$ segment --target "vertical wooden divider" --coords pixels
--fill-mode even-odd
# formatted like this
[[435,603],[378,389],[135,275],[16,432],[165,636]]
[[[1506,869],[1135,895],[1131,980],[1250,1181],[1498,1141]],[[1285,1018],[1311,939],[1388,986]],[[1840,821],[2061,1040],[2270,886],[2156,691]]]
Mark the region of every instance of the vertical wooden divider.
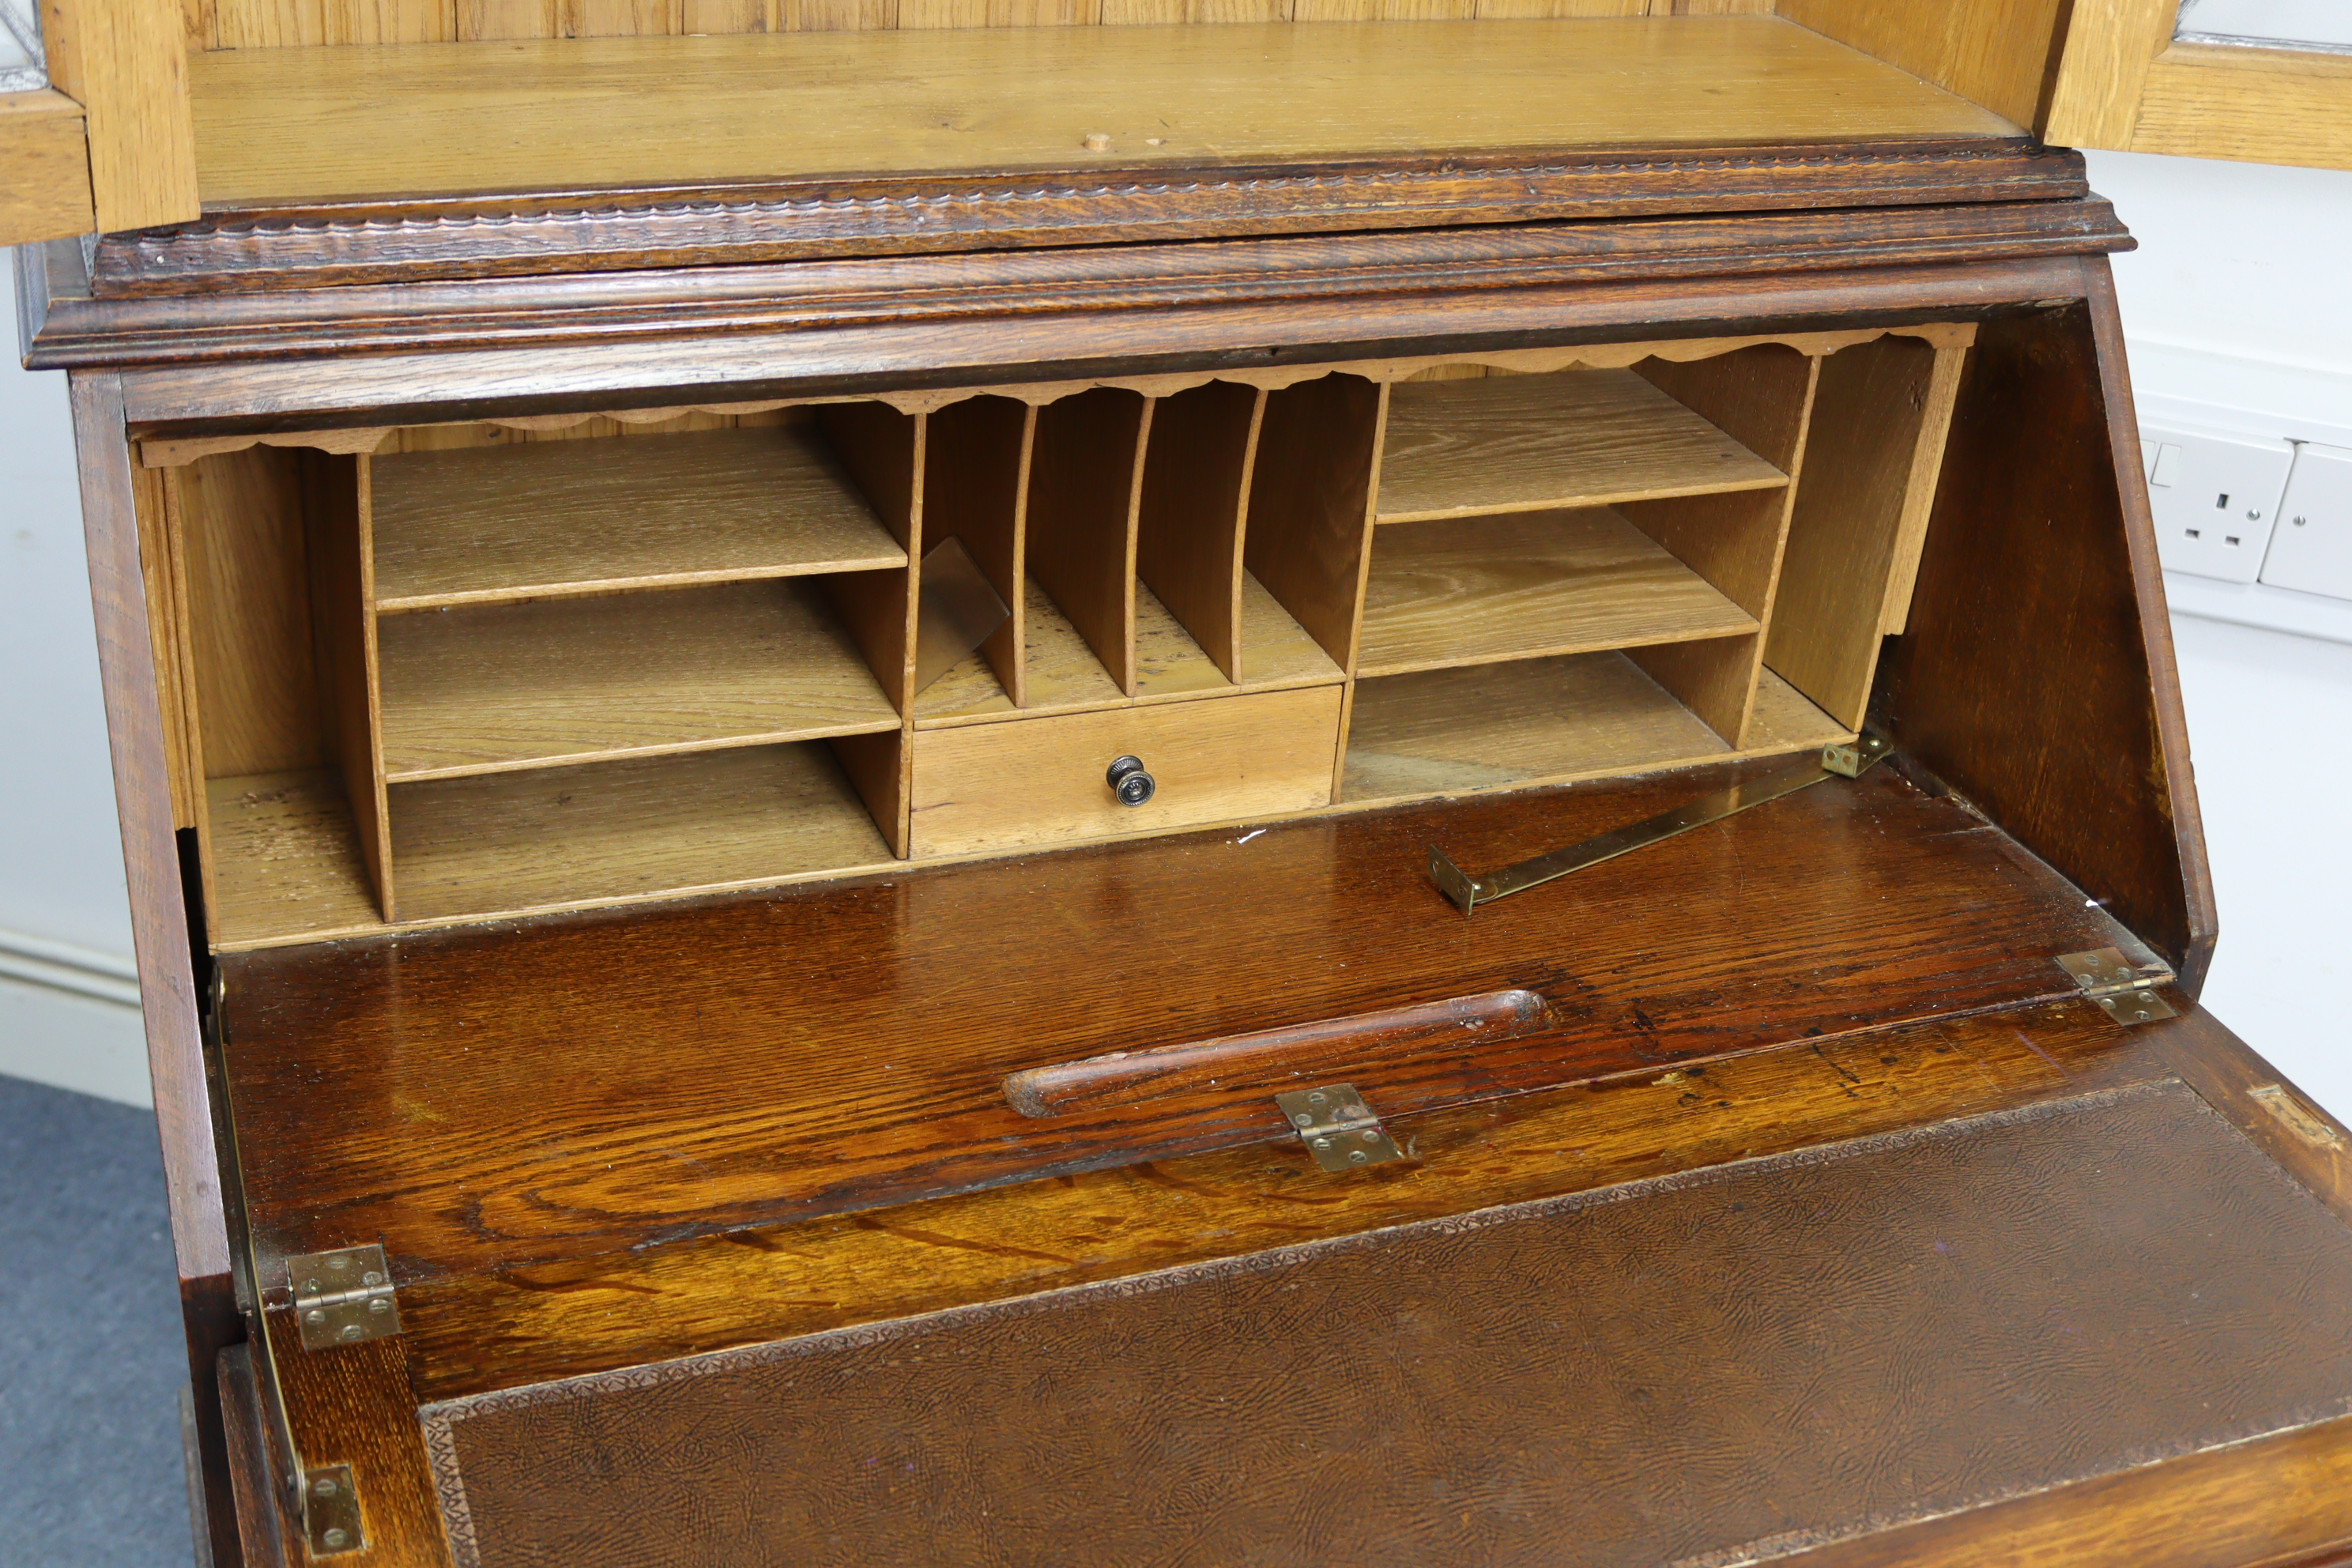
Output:
[[1765,344],[1693,362],[1645,361],[1633,367],[1637,373],[1790,477],[1786,488],[1622,503],[1618,511],[1757,620],[1764,629],[1754,635],[1627,650],[1630,658],[1734,747],[1747,743],[1796,497],[1820,368],[1820,360],[1784,345]]
[[388,790],[382,747],[382,714],[373,555],[371,459],[306,450],[299,456],[320,713],[340,770],[362,857],[383,916],[388,921],[398,919]]
[[834,452],[909,558],[905,568],[836,574],[824,579],[838,611],[900,714],[900,729],[880,734],[834,738],[827,742],[896,856],[908,856],[912,756],[912,693],[922,540],[928,416],[906,416],[881,403],[852,403],[821,407],[817,419]]
[[1245,567],[1323,648],[1346,675],[1334,759],[1333,800],[1339,800],[1354,699],[1356,659],[1370,564],[1389,397],[1389,386],[1342,373],[1271,392],[1265,400],[1251,477],[1244,534]]
[[1899,635],[1905,631],[1948,439],[1961,376],[1969,347],[1966,344],[1938,346],[1927,395],[1927,405],[1917,437],[1895,551],[1895,561],[1888,580],[1881,626],[1882,636]]
[[1014,708],[1026,706],[1024,513],[1036,419],[1035,408],[1012,398],[984,395],[950,405],[929,415],[924,457],[923,531],[927,552],[950,538],[957,538],[1010,610],[1010,617],[980,647]]
[[1248,490],[1266,395],[1265,391],[1234,383],[1213,382],[1158,400],[1150,423],[1138,510],[1136,574],[1231,682],[1242,682],[1241,610]]
[[[1831,354],[1822,366],[1818,401],[1824,416],[1807,465],[1811,475],[1794,508],[1781,601],[1786,612],[1768,630],[1766,658],[1775,671],[1847,727],[1859,727],[1866,710],[1889,605],[1908,603],[1908,585],[1895,600],[1895,583],[1915,576],[1925,518],[1915,539],[1905,539],[1923,463],[1936,472],[1950,416],[1948,392],[1939,420],[1933,412],[1940,351],[1916,339],[1890,335]],[[1912,552],[1907,566],[1901,559],[1906,542]],[[1956,372],[1945,384],[1957,390]]]
[[1135,696],[1134,600],[1137,525],[1155,401],[1133,391],[1103,386],[1060,399],[1038,411],[1030,471],[1024,543],[1028,571],[1087,642],[1123,695]]
[[183,487],[184,467],[163,470],[163,528],[170,557],[171,601],[167,610],[176,628],[177,677],[184,706],[184,763],[193,790],[201,889],[207,923],[215,921],[219,904],[215,884],[215,854],[199,689],[194,649],[194,634],[189,581],[190,561],[186,541],[187,508]]

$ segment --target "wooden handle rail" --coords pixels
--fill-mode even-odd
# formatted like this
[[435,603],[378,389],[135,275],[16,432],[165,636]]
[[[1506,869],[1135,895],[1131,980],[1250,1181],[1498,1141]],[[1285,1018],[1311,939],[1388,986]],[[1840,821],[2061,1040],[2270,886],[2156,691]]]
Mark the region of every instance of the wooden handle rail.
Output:
[[1023,1115],[1043,1118],[1084,1109],[1131,1104],[1192,1089],[1264,1084],[1361,1065],[1373,1058],[1506,1042],[1544,1028],[1549,1010],[1538,994],[1516,988],[1238,1035],[1109,1055],[1019,1071],[1003,1079],[1004,1097]]

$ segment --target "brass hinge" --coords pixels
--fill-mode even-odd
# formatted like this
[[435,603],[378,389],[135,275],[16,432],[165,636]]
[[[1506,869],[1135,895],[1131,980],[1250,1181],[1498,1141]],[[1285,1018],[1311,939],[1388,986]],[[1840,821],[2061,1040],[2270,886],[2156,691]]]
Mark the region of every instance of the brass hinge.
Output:
[[301,1471],[301,1515],[310,1554],[314,1558],[359,1551],[365,1543],[357,1490],[349,1465],[336,1464]]
[[303,1349],[308,1352],[402,1333],[394,1287],[383,1247],[371,1244],[311,1254],[289,1256],[287,1261],[293,1307]]
[[1315,1089],[1278,1093],[1275,1099],[1288,1122],[1325,1172],[1338,1173],[1366,1165],[1403,1160],[1405,1156],[1351,1084],[1334,1084]]
[[2152,989],[2175,978],[2170,971],[2157,965],[2146,970],[2134,968],[2115,947],[2060,956],[2055,962],[2073,978],[2085,998],[2096,1003],[2116,1021],[2128,1026],[2177,1017],[2177,1012]]

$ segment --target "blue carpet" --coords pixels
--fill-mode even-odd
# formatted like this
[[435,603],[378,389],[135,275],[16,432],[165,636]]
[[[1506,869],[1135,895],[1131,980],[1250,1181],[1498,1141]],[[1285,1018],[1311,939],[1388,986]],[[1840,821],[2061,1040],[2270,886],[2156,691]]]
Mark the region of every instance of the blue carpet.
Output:
[[0,1563],[63,1568],[185,1568],[194,1560],[178,1407],[186,1370],[154,1117],[141,1110],[0,1077]]

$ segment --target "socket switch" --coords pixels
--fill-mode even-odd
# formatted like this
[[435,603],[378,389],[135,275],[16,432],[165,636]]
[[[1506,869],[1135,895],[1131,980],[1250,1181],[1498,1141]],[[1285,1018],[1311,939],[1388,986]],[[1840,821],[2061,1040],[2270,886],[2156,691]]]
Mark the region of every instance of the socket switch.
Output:
[[2294,458],[2294,447],[2287,442],[2173,424],[2149,424],[2142,428],[2143,451],[2161,562],[2165,569],[2244,584],[2254,583],[2260,574]]
[[2280,509],[2281,522],[2273,538],[2261,575],[2263,584],[2352,600],[2352,450],[2307,443],[2300,446]]

